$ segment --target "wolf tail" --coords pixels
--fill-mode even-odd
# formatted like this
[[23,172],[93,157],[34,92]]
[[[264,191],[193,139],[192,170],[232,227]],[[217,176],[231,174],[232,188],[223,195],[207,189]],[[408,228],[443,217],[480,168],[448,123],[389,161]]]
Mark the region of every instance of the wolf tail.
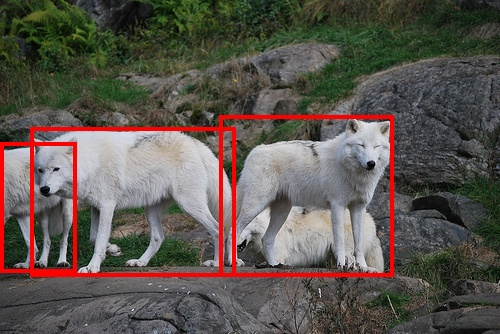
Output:
[[[208,184],[207,195],[209,208],[214,218],[219,222],[219,161],[207,147],[203,148],[211,153],[207,154],[203,154],[204,159],[204,164],[207,170],[208,178]],[[231,198],[232,194],[231,187],[227,175],[224,170],[222,174],[223,180],[223,194],[224,228],[226,232],[231,227],[232,217],[232,200]]]
[[374,268],[379,272],[384,272],[384,263],[383,254],[380,241],[378,237],[375,236],[373,239],[369,249],[366,251],[365,258],[368,266],[372,268]]

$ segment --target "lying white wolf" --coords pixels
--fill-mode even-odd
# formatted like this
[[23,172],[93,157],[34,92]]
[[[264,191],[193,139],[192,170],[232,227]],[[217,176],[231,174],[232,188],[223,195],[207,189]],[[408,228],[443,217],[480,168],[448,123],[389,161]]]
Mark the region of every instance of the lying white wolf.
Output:
[[[284,265],[302,267],[325,267],[332,258],[334,239],[332,231],[331,216],[330,210],[319,210],[293,206],[283,226],[277,234],[275,244],[275,255],[278,262]],[[260,258],[264,257],[262,239],[269,225],[270,218],[268,208],[255,218],[243,231],[237,243],[239,252],[247,248]],[[363,246],[365,258],[368,266],[374,268],[378,272],[384,272],[384,260],[380,241],[376,234],[376,226],[370,214],[366,213],[363,225]],[[346,251],[347,257],[352,257],[354,251],[354,245],[350,215],[346,209],[344,220]],[[353,263],[355,259],[351,258],[349,262]]]
[[[24,240],[28,249],[28,254],[25,262],[15,264],[14,268],[30,268],[30,262],[30,160],[30,148],[18,148],[20,149],[4,150],[4,225],[10,217],[15,217],[21,229]],[[35,267],[47,267],[51,241],[50,236],[59,235],[62,231],[62,237],[60,243],[60,252],[57,266],[62,267],[69,267],[70,265],[67,261],[67,255],[68,237],[70,229],[72,225],[72,200],[62,199],[58,196],[54,196],[50,198],[43,197],[39,193],[35,191],[35,201],[34,205],[43,234],[43,247],[39,260],[35,262]],[[37,256],[38,248],[35,241],[35,260]]]
[[[374,122],[370,123],[354,120],[348,120],[346,131],[333,139],[324,142],[300,141],[281,142],[268,145],[259,145],[252,150],[246,159],[237,187],[237,237],[258,214],[268,207],[270,208],[270,224],[263,238],[264,252],[269,265],[274,266],[279,264],[275,252],[275,238],[286,219],[292,206],[311,206],[331,210],[334,240],[334,255],[340,268],[346,266],[346,255],[344,239],[344,212],[347,207],[351,215],[354,243],[355,264],[361,271],[377,271],[366,264],[362,227],[367,205],[370,203],[376,186],[389,162],[390,152],[389,134],[390,122]],[[238,265],[244,265],[243,261],[236,259]]]
[[[91,205],[91,241],[95,242],[94,254],[89,264],[78,272],[99,272],[101,264],[105,257],[106,249],[110,236],[114,209],[145,207],[151,235],[149,246],[140,258],[127,261],[126,266],[146,266],[151,258],[156,254],[164,239],[164,233],[161,222],[163,211],[175,201],[184,212],[190,215],[207,229],[213,240],[215,250],[214,259],[204,262],[204,266],[218,266],[219,235],[218,226],[219,202],[219,161],[205,144],[180,132],[97,132],[69,132],[55,139],[58,142],[77,142],[77,167],[78,199]],[[35,158],[36,174],[40,184],[40,192],[46,196],[57,195],[68,198],[72,196],[73,181],[72,177],[73,153],[71,149],[47,146],[38,148]],[[231,189],[226,175],[224,173],[224,210],[226,227],[231,225]]]

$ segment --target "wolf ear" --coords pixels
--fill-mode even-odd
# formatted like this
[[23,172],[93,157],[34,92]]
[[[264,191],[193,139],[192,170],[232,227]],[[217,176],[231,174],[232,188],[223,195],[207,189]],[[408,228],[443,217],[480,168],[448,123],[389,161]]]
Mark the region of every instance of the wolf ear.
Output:
[[[35,153],[38,153],[40,148],[39,146],[35,146]],[[45,142],[42,140],[40,140],[36,138],[34,138],[34,142]]]
[[[68,146],[66,152],[64,152],[68,155],[72,155],[73,153],[73,146]],[[77,138],[75,137],[74,137],[67,141],[68,142],[77,142]]]
[[360,125],[357,120],[353,119],[349,119],[347,123],[346,130],[347,133],[352,134],[356,133],[359,129]]
[[386,122],[381,122],[379,123],[379,127],[381,134],[388,137],[389,136],[390,122],[388,121],[384,121]]

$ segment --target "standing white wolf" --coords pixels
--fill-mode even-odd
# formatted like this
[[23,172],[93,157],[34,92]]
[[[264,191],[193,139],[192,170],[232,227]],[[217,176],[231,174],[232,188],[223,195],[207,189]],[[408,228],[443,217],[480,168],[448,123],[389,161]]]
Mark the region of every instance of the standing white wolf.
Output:
[[[91,205],[91,241],[95,243],[94,254],[89,264],[78,272],[99,272],[101,264],[105,257],[106,249],[110,236],[114,209],[145,207],[151,235],[149,246],[140,258],[127,261],[126,266],[146,266],[151,258],[156,254],[164,239],[164,233],[161,222],[163,211],[174,202],[183,210],[204,226],[212,237],[215,249],[214,260],[205,261],[204,266],[218,266],[219,235],[218,230],[219,196],[219,161],[205,144],[180,132],[99,132],[79,132],[67,133],[54,140],[60,142],[77,142],[77,169],[78,199]],[[57,147],[40,147],[35,156],[36,175],[40,180],[40,192],[47,196],[54,194],[64,197],[71,197],[73,184],[72,172],[73,160],[73,150]],[[224,173],[224,221],[228,227],[231,222],[231,191],[227,177]]]
[[[30,160],[30,148],[18,148],[20,149],[4,150],[4,225],[10,217],[15,217],[19,225],[28,250],[28,254],[25,262],[15,264],[14,268],[29,268],[30,264]],[[39,260],[35,262],[35,267],[47,267],[51,241],[50,237],[63,233],[60,243],[60,252],[57,265],[60,267],[69,267],[67,260],[68,235],[72,224],[72,200],[62,199],[58,196],[47,198],[35,191],[34,197],[35,201],[34,206],[38,216],[43,235],[43,247]],[[37,256],[38,249],[35,241],[35,260]]]
[[[333,257],[334,236],[333,236],[330,210],[321,210],[313,208],[306,208],[293,206],[283,226],[277,234],[275,244],[275,255],[278,262],[288,266],[309,267],[326,267]],[[269,209],[266,209],[261,213],[244,229],[237,242],[239,252],[246,248],[252,251],[260,260],[264,257],[262,239],[270,223]],[[363,223],[363,246],[365,258],[368,266],[373,268],[380,272],[384,272],[384,264],[383,253],[380,242],[377,236],[375,223],[370,214],[366,212]],[[351,222],[349,211],[345,210],[344,222],[346,253],[351,263],[355,262],[352,256],[354,252],[354,245]]]
[[[268,207],[270,208],[270,224],[263,238],[264,252],[269,265],[274,266],[279,264],[275,255],[275,238],[286,219],[292,206],[314,206],[318,208],[331,209],[331,216],[334,238],[334,248],[333,252],[339,267],[344,267],[346,263],[345,243],[343,218],[345,209],[349,209],[351,216],[354,241],[355,265],[364,271],[377,271],[368,267],[364,256],[362,227],[367,205],[371,200],[376,186],[389,162],[390,152],[389,134],[390,122],[374,122],[370,123],[354,120],[348,120],[345,132],[331,140],[322,142],[304,141],[291,141],[257,146],[248,155],[237,186],[237,237],[258,214]],[[236,259],[238,266],[244,265],[243,261]]]

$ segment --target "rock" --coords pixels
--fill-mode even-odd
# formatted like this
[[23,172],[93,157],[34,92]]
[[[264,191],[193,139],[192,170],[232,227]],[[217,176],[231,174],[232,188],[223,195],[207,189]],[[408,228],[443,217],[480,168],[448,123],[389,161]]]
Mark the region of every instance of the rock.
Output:
[[0,315],[3,330],[13,332],[50,333],[60,332],[93,333],[105,332],[116,333],[217,333],[226,332],[253,333],[273,333],[270,329],[260,323],[251,315],[223,288],[224,284],[213,284],[197,280],[150,278],[130,278],[124,279],[101,280],[92,278],[66,279],[55,278],[34,280],[22,286],[13,286],[4,280],[0,281],[0,290],[6,292],[9,288],[11,292],[9,299],[3,298],[0,304]]
[[442,59],[426,60],[396,68],[373,75],[362,82],[357,88],[354,96],[334,109],[332,113],[373,114],[395,114],[395,180],[401,185],[461,185],[467,180],[478,176],[487,177],[493,173],[500,164],[500,57],[478,57],[476,58]]
[[254,65],[257,70],[270,78],[271,82],[274,86],[289,86],[295,84],[301,75],[316,72],[328,64],[334,59],[338,57],[340,53],[339,49],[335,46],[327,44],[313,43],[306,43],[302,44],[288,46],[269,51],[254,57],[248,62]]
[[[28,112],[24,117],[11,117],[0,125],[1,141],[29,141],[30,128],[34,126],[82,126],[82,122],[67,111],[63,110],[52,110],[51,109],[33,112]],[[60,134],[56,132],[45,132],[44,134],[40,133],[36,137],[43,140],[52,140]]]
[[144,21],[154,15],[151,5],[144,2],[127,0],[111,0],[107,1],[103,0],[75,0],[75,5],[84,10],[96,23],[101,30],[110,29],[114,34],[121,30],[133,27],[136,24]]
[[451,222],[464,227],[472,231],[480,227],[487,215],[487,210],[481,205],[465,197],[447,192],[442,192],[436,194],[417,198],[413,200],[412,204],[414,210],[423,210],[434,209],[445,215],[446,219]]
[[298,97],[293,97],[291,89],[288,88],[284,89],[265,89],[249,97],[243,101],[243,103],[235,105],[232,111],[235,114],[254,114],[258,115],[281,114],[296,114],[298,111]]
[[493,294],[489,293],[454,297],[447,300],[438,308],[432,313],[403,324],[397,326],[387,331],[386,334],[418,334],[437,333],[441,334],[464,333],[490,333],[492,334],[500,332],[500,293]]
[[452,293],[456,295],[466,295],[486,293],[500,293],[500,285],[498,284],[468,279],[451,279],[448,285],[448,290]]
[[362,280],[358,279],[277,279],[271,278],[249,279],[240,278],[230,279],[207,278],[203,279],[168,278],[155,277],[141,278],[114,278],[98,279],[89,277],[36,279],[12,278],[4,277],[0,282],[0,291],[5,295],[0,301],[0,322],[4,332],[46,333],[64,332],[81,333],[214,333],[310,333],[312,317],[319,312],[324,305],[335,305],[340,302],[355,301],[357,306],[362,307],[377,298],[381,292],[403,293],[410,295],[420,295],[427,291],[428,285],[421,280],[404,277]]
[[498,0],[459,0],[458,2],[461,8],[467,10],[475,10],[483,8],[493,9],[496,10],[500,10],[500,1]]
[[[439,250],[474,240],[473,236],[469,230],[463,227],[447,221],[445,216],[436,210],[420,210],[406,213],[399,211],[395,211],[394,218],[394,255],[396,265],[401,264],[403,260],[408,259],[416,253],[428,254]],[[383,219],[376,222],[378,235],[381,241],[382,247],[384,254],[384,259],[389,259],[389,240],[390,232],[389,219]]]

